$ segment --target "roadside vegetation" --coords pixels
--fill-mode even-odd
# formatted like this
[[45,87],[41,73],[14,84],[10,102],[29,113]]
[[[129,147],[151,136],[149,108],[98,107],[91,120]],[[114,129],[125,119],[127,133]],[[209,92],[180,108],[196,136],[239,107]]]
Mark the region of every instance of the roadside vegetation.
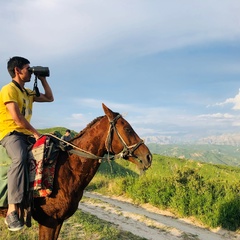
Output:
[[133,199],[136,204],[148,203],[161,209],[169,210],[180,217],[193,217],[207,227],[213,228],[220,227],[229,230],[236,231],[240,231],[240,168],[223,165],[217,165],[188,160],[169,157],[165,157],[155,154],[153,158],[153,162],[152,166],[143,176],[139,176],[137,170],[134,165],[124,160],[119,160],[111,163],[114,171],[113,174],[108,162],[104,162],[86,190],[95,191],[110,195],[121,195]]

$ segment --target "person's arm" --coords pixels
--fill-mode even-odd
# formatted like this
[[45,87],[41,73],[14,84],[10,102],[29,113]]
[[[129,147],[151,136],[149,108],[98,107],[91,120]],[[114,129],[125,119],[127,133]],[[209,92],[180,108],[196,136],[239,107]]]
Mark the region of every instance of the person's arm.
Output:
[[12,117],[12,118],[17,125],[28,130],[33,134],[36,139],[38,139],[41,135],[25,118],[20,112],[18,106],[16,102],[8,102],[5,104],[9,112]]
[[46,79],[46,77],[38,77],[38,78],[41,82],[45,92],[44,93],[40,93],[40,97],[34,96],[34,101],[37,102],[50,102],[54,101],[54,99],[52,91]]

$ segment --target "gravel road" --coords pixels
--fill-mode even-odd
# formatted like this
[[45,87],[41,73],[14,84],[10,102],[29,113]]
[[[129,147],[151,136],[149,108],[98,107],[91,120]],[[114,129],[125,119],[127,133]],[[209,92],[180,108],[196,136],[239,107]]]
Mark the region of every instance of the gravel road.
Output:
[[211,231],[200,226],[187,219],[178,219],[170,213],[163,211],[161,211],[149,205],[136,206],[129,200],[105,196],[95,193],[85,192],[83,200],[80,202],[79,207],[82,211],[87,212],[109,222],[113,223],[123,230],[131,232],[135,235],[151,240],[227,240],[240,240],[240,234],[235,233],[219,229],[216,229]]

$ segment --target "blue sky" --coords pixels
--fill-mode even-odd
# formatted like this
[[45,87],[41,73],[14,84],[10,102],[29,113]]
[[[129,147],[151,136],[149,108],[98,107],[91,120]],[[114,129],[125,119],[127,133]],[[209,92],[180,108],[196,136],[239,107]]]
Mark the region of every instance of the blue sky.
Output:
[[[209,1],[171,0],[167,1],[157,0],[70,0],[66,1],[60,0],[11,0],[0,2],[0,85],[2,86],[11,80],[5,67],[9,58],[16,55],[24,56],[30,60],[32,65],[49,66],[51,73],[49,81],[56,99],[53,103],[35,103],[32,124],[37,128],[61,126],[80,131],[93,119],[103,114],[101,103],[105,103],[111,110],[122,113],[141,137],[156,135],[199,137],[225,133],[240,132],[240,9],[240,2],[236,0],[213,0]],[[34,76],[27,87],[32,88]]]

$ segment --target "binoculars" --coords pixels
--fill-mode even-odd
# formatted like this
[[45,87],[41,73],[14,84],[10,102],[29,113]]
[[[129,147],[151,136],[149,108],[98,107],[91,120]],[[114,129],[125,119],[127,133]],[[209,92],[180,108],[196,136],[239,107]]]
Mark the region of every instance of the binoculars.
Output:
[[50,76],[50,72],[48,67],[36,66],[32,66],[34,67],[30,67],[28,70],[29,72],[35,74],[33,75],[44,77],[48,77]]

